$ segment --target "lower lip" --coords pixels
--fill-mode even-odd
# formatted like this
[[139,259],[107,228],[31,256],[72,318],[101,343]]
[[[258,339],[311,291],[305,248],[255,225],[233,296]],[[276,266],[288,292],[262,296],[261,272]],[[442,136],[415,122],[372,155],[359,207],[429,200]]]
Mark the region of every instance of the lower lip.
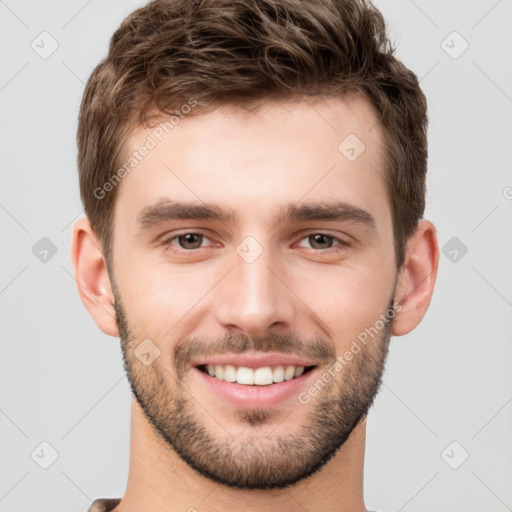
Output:
[[245,385],[224,381],[211,376],[195,367],[194,366],[193,372],[198,375],[201,380],[221,398],[236,406],[244,408],[262,408],[271,407],[293,397],[297,397],[302,388],[306,387],[308,382],[316,371],[316,367],[301,376],[290,380],[263,386],[261,385]]

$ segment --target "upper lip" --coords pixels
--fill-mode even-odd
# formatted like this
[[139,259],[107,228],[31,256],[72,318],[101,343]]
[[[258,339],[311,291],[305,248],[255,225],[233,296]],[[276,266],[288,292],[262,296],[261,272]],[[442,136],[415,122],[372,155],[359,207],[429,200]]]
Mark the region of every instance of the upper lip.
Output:
[[192,366],[199,366],[209,364],[227,365],[229,364],[238,367],[242,367],[257,368],[267,366],[289,365],[298,366],[315,366],[315,362],[292,354],[252,352],[247,352],[242,354],[225,354],[206,357],[202,358],[198,358],[191,363]]

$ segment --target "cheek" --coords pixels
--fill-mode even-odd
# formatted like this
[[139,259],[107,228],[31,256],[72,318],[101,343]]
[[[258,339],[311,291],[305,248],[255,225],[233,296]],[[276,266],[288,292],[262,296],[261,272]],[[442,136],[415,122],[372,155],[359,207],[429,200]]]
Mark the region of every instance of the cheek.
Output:
[[119,286],[123,304],[127,313],[130,327],[140,335],[160,339],[166,335],[174,337],[179,334],[180,326],[184,326],[195,308],[201,308],[201,299],[211,291],[216,281],[215,275],[204,268],[200,273],[191,266],[187,268],[179,268],[163,263],[140,262],[138,267],[134,264],[119,265],[121,271],[124,267],[124,272],[116,279],[123,284]]
[[315,312],[328,328],[337,343],[343,346],[348,345],[363,331],[376,323],[382,313],[386,312],[393,290],[393,274],[377,272],[374,267],[367,269],[341,268],[328,270],[316,273],[313,280],[309,280],[303,284],[301,295],[310,309]]

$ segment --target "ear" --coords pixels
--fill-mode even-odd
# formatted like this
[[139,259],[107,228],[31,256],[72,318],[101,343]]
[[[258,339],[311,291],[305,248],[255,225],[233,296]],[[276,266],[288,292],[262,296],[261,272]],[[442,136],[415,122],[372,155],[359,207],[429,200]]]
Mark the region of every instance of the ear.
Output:
[[109,277],[103,255],[100,249],[101,246],[87,218],[81,218],[74,224],[72,237],[71,252],[71,257],[78,289],[81,300],[98,327],[106,334],[117,337],[119,336],[113,304],[114,298]]
[[392,335],[399,336],[406,334],[413,330],[422,320],[429,306],[436,280],[439,258],[439,250],[435,226],[429,221],[421,220],[415,231],[410,237],[407,243],[405,259],[399,274],[395,295],[395,303],[402,305],[400,310],[398,306],[392,328]]

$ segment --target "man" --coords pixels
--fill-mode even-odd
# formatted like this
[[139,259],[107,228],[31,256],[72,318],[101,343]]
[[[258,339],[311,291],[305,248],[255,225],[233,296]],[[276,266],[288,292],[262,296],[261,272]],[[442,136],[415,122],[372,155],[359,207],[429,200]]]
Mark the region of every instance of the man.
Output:
[[426,313],[434,289],[439,255],[434,224],[423,219],[427,155],[426,102],[415,75],[393,56],[381,14],[364,0],[155,0],[127,17],[112,37],[108,56],[90,75],[81,105],[78,134],[80,187],[87,217],[76,222],[73,233],[72,258],[81,299],[101,331],[121,339],[125,367],[133,394],[129,477],[124,498],[96,499],[89,511],[143,512],[212,511],[364,511],[363,482],[366,416],[380,387],[391,335],[402,336],[415,328]]

